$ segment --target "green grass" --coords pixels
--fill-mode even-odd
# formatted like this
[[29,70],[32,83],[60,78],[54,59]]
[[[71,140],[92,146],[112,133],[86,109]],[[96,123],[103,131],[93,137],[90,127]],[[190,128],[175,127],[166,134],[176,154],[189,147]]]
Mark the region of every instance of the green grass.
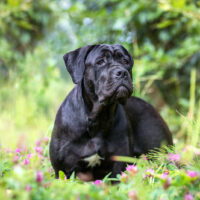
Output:
[[[187,193],[193,195],[196,199],[200,199],[200,163],[199,159],[200,153],[200,148],[195,149],[199,151],[195,153],[191,147],[178,152],[178,155],[174,154],[174,150],[167,149],[168,151],[173,153],[169,154],[164,153],[154,154],[149,155],[154,157],[154,161],[148,161],[145,156],[135,160],[137,167],[133,168],[135,170],[129,169],[120,175],[115,179],[121,183],[112,185],[110,181],[116,181],[107,177],[102,182],[92,182],[84,183],[77,179],[73,176],[65,180],[64,174],[60,173],[60,179],[58,180],[54,179],[54,174],[51,167],[48,155],[48,145],[47,138],[42,137],[36,146],[41,148],[36,150],[32,148],[21,149],[21,152],[16,152],[16,149],[5,149],[1,148],[0,161],[0,187],[0,199],[53,199],[129,199],[183,199]],[[30,160],[26,165],[25,162],[26,159]],[[42,174],[37,175],[38,171]],[[31,154],[30,158],[27,157]],[[191,157],[191,152],[193,156]]]

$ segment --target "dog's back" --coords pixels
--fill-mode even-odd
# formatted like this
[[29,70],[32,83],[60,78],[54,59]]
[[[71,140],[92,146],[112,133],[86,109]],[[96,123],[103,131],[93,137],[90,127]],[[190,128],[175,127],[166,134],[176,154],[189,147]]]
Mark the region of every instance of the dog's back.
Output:
[[133,154],[136,156],[149,152],[149,150],[161,147],[162,144],[168,145],[172,145],[173,144],[172,140],[172,136],[170,131],[168,127],[162,118],[154,108],[153,106],[141,99],[136,97],[132,97],[130,98],[129,98],[125,106],[124,107],[126,111],[126,113],[131,123],[132,129],[132,133],[134,136],[134,147]]

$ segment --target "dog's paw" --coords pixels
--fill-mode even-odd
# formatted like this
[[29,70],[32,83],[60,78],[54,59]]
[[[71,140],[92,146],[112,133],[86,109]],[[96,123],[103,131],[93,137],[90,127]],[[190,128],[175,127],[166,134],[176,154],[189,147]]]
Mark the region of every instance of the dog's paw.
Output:
[[79,172],[75,175],[79,178],[79,180],[87,182],[95,180],[94,179],[93,174],[89,172]]

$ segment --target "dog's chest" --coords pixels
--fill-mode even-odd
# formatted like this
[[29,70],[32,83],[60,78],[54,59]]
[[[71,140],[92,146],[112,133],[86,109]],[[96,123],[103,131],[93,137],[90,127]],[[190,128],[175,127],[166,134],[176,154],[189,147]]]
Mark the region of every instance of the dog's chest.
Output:
[[105,124],[107,126],[107,130],[105,127],[100,127],[100,129],[97,129],[94,137],[100,137],[102,140],[102,146],[103,152],[107,152],[105,153],[109,155],[117,154],[124,155],[128,155],[129,153],[129,136],[130,129],[129,124],[125,116],[124,116],[120,114],[118,117],[116,117],[114,121],[109,122]]

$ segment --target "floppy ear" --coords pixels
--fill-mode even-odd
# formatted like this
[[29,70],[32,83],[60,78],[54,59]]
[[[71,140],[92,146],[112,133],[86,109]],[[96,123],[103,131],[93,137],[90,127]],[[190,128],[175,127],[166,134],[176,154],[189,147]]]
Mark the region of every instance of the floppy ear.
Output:
[[76,84],[82,80],[84,71],[85,69],[85,61],[86,57],[90,51],[95,45],[90,45],[83,47],[70,52],[64,55],[63,58],[67,69],[71,76],[74,83]]

